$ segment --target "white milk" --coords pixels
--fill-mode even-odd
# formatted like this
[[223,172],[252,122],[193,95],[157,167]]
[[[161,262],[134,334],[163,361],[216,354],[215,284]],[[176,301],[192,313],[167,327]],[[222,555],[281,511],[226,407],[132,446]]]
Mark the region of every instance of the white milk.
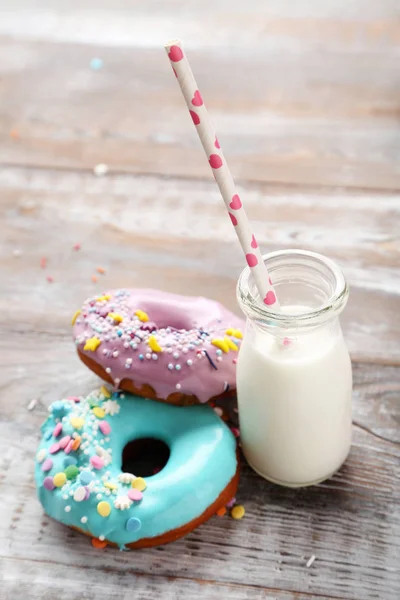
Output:
[[[260,475],[274,482],[290,486],[299,486],[312,484],[327,478],[339,468],[346,458],[351,445],[351,402],[352,380],[350,359],[341,331],[339,322],[337,318],[310,331],[300,332],[292,338],[277,338],[249,321],[239,355],[237,367],[237,385],[242,449],[249,463]],[[286,314],[298,314],[308,309],[303,306],[290,306],[283,309]]]

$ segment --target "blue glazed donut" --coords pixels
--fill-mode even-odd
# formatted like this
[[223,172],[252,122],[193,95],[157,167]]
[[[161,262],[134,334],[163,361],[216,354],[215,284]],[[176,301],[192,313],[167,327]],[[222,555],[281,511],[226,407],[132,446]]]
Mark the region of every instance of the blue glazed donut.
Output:
[[[45,511],[49,516],[94,538],[94,545],[110,543],[121,548],[154,546],[178,539],[206,520],[229,502],[236,492],[238,480],[238,468],[235,439],[230,430],[209,406],[179,407],[152,401],[125,393],[110,393],[104,387],[85,398],[72,397],[52,404],[49,409],[49,416],[41,428],[43,436],[36,456],[35,477],[39,498]],[[122,470],[122,457],[124,449],[130,441],[146,438],[159,440],[168,446],[170,455],[165,466],[157,473],[144,479]]]

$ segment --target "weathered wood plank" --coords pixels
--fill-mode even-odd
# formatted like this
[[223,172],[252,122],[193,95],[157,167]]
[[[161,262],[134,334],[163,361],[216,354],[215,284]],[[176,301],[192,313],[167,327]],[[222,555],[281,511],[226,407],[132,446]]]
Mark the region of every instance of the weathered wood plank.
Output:
[[[3,559],[0,565],[0,580],[2,584],[2,600],[13,600],[28,597],[33,600],[70,600],[79,591],[83,600],[107,600],[111,597],[116,600],[130,600],[133,596],[142,600],[152,600],[161,596],[166,600],[218,600],[227,598],[238,600],[309,600],[317,597],[313,595],[262,588],[257,586],[247,586],[235,584],[223,584],[216,582],[171,576],[167,577],[137,573],[129,566],[122,571],[109,568],[99,569],[94,566],[82,565],[78,569],[64,565],[54,564],[51,560],[43,561],[29,561],[22,559]],[[339,596],[331,597],[318,595],[318,600],[337,600]]]
[[[66,332],[70,315],[84,298],[105,287],[138,286],[156,287],[181,293],[207,294],[221,301],[233,310],[238,311],[235,299],[235,281],[243,266],[243,258],[223,205],[213,182],[116,175],[97,178],[91,174],[34,169],[28,170],[9,168],[0,172],[1,216],[2,220],[0,245],[4,257],[0,323],[12,323],[15,330],[50,329],[62,333]],[[310,189],[301,192],[296,189],[243,183],[238,189],[246,203],[259,242],[265,250],[293,247],[301,247],[324,253],[337,260],[344,269],[351,286],[351,298],[341,320],[353,358],[360,360],[384,361],[395,364],[400,362],[400,323],[398,317],[400,302],[399,258],[400,204],[398,195],[385,193],[362,194]],[[97,284],[92,283],[91,276],[99,264],[107,269],[106,276],[100,276]],[[39,266],[41,256],[48,256],[48,268],[44,272]],[[78,254],[71,249],[76,242],[82,242],[82,249]],[[48,273],[56,280],[50,286],[45,278]],[[23,251],[20,258],[12,257],[15,249]],[[19,316],[16,323],[12,316],[16,310]]]
[[[269,50],[259,49],[253,44],[226,49],[192,50],[191,60],[235,177],[260,181],[389,189],[400,189],[398,121],[400,80],[397,51],[389,46],[385,51],[325,53],[315,49],[300,55],[289,50],[283,51],[278,44]],[[184,176],[209,177],[209,168],[160,44],[155,48],[122,48],[14,40],[3,37],[0,41],[2,108],[0,112],[0,159],[3,163],[82,168],[105,162],[116,170]],[[102,56],[106,66],[101,71],[93,72],[88,65],[95,54]]]

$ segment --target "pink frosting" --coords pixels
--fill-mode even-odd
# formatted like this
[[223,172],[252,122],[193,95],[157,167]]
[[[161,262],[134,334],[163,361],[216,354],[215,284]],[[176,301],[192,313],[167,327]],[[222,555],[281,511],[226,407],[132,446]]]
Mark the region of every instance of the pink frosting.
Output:
[[[211,342],[227,339],[239,347],[241,340],[228,330],[243,330],[243,321],[216,301],[200,297],[187,297],[149,289],[122,289],[108,291],[103,295],[89,299],[85,302],[75,323],[73,331],[75,342],[80,351],[102,366],[112,378],[116,387],[125,379],[131,379],[138,385],[148,384],[152,386],[158,397],[165,398],[176,391],[197,397],[200,402],[206,402],[212,397],[236,387],[236,365],[237,351],[232,347],[221,350]],[[94,350],[83,350],[87,340],[94,338],[101,342]],[[144,311],[150,320],[144,322],[136,315],[135,311]],[[157,345],[152,349],[148,344],[155,341]],[[117,319],[109,314],[118,315]]]

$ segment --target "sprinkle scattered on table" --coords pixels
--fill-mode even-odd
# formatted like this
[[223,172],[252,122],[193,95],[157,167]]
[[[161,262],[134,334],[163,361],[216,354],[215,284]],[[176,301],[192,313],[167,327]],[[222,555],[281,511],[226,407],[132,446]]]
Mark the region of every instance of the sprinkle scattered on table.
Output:
[[22,251],[19,249],[14,249],[12,253],[15,258],[20,258],[22,254]]
[[101,70],[102,69],[104,65],[104,61],[99,57],[94,57],[90,62],[90,68],[95,71]]
[[28,405],[27,409],[29,410],[27,411],[32,411],[36,406],[37,402],[37,399],[32,399]]
[[54,278],[50,275],[49,274],[46,278],[46,280],[49,282],[47,283],[52,283],[54,282]]
[[316,558],[316,556],[314,555],[312,555],[307,562],[306,565],[307,568],[311,567],[314,562]]
[[93,274],[91,277],[92,282],[95,283],[99,280],[98,279],[97,276]]
[[40,260],[40,267],[43,269],[45,269],[47,265],[47,259],[46,257],[42,257]]
[[106,272],[106,270],[102,267],[100,266],[96,268],[97,272],[101,274],[105,274]]
[[74,252],[75,251],[79,251],[81,249],[81,245],[80,243],[76,243],[73,247]]
[[237,505],[233,507],[231,511],[231,515],[234,519],[239,520],[243,518],[245,514],[245,510],[243,506],[241,505]]
[[108,171],[109,169],[108,165],[107,165],[103,163],[98,163],[100,164],[95,165],[93,169],[94,174],[97,176],[101,176],[105,175]]
[[17,129],[14,128],[10,130],[9,135],[12,139],[19,139],[20,137],[19,133]]

